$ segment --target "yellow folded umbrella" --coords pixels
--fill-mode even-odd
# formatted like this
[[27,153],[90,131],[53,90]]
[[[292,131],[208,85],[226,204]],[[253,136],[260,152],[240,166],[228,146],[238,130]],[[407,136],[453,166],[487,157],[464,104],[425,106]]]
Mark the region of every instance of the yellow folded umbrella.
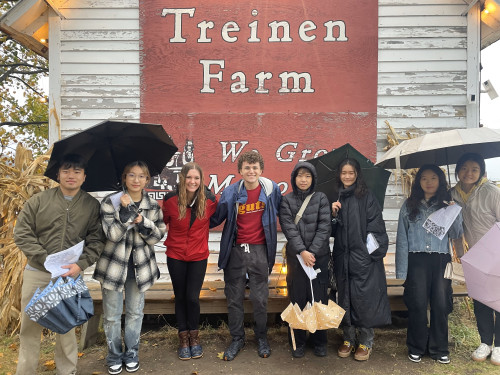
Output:
[[282,320],[287,322],[290,326],[293,348],[296,351],[296,346],[293,328],[298,329],[307,330],[312,333],[316,332],[316,330],[322,330],[332,328],[338,328],[345,313],[343,309],[330,299],[327,305],[315,301],[312,306],[309,302],[302,311],[298,305],[290,303],[281,315]]

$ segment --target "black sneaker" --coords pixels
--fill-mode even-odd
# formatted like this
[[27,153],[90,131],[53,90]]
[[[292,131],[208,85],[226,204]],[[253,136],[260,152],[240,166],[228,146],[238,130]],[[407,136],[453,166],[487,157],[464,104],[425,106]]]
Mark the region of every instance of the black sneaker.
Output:
[[442,356],[437,359],[437,362],[443,364],[448,364],[450,363],[450,359],[449,356],[445,355],[446,356]]
[[421,355],[417,355],[409,353],[408,356],[409,360],[413,362],[417,363],[421,362]]
[[316,345],[313,352],[314,354],[315,355],[319,357],[325,357],[327,354],[327,346],[325,345]]
[[237,355],[241,349],[245,346],[245,342],[244,338],[234,338],[229,346],[224,353],[223,357],[225,361],[232,361]]
[[112,375],[120,374],[121,373],[123,368],[122,369],[122,364],[118,364],[114,365],[108,366],[108,373]]
[[258,348],[258,355],[262,358],[268,358],[271,354],[271,349],[267,340],[267,338],[258,338],[257,342]]
[[126,371],[130,373],[135,372],[139,369],[140,365],[139,366],[139,362],[130,362],[125,364],[126,370]]
[[294,351],[292,347],[292,356],[295,358],[300,358],[304,357],[305,353],[305,346],[303,345],[304,346],[298,346],[295,351]]

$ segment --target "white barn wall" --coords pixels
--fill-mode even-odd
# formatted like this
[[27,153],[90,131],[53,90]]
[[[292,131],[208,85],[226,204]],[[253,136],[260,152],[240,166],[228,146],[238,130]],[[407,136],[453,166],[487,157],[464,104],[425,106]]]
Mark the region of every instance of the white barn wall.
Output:
[[[475,6],[467,17],[461,15],[467,8],[467,4],[462,0],[379,0],[379,41],[377,141],[378,157],[386,146],[387,120],[400,135],[408,131],[417,134],[455,128],[475,127],[478,123],[478,103],[470,103],[469,95],[479,90],[479,58],[479,12]],[[136,121],[140,119],[140,40],[138,0],[78,0],[66,3],[59,11],[67,18],[59,21],[58,40],[50,39],[51,51],[56,50],[54,43],[60,43],[59,57],[50,59],[51,84],[60,84],[60,90],[50,89],[60,95],[60,107],[56,109],[62,125],[60,134],[64,137],[107,119]],[[386,196],[384,213],[391,244],[386,263],[388,275],[394,276],[394,244],[399,208],[404,198],[398,186],[391,182]],[[220,233],[212,233],[210,241],[211,254],[209,262],[216,261]],[[164,261],[163,249],[158,247],[159,259]],[[51,128],[55,128],[55,118],[51,116]],[[53,142],[58,132],[51,132]]]

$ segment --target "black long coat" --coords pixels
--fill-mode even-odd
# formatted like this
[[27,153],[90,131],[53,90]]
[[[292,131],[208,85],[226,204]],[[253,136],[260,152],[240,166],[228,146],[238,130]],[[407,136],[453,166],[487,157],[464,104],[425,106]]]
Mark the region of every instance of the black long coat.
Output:
[[[335,238],[333,253],[334,270],[337,283],[339,305],[346,310],[343,325],[369,328],[391,324],[391,316],[390,307],[387,295],[387,288],[385,272],[383,261],[388,248],[388,238],[380,206],[372,193],[368,192],[365,196],[358,198],[354,195],[355,184],[348,188],[340,191],[340,202],[342,207],[339,213],[340,222],[332,223],[332,234]],[[378,249],[369,254],[366,245],[367,233],[373,233],[379,245]]]

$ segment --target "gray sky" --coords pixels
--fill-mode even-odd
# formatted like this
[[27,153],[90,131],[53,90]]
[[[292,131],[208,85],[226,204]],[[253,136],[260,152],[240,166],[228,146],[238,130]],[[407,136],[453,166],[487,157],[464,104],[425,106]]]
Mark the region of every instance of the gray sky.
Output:
[[[481,53],[481,62],[483,68],[481,74],[481,82],[488,80],[492,83],[499,95],[500,95],[500,41],[498,41],[486,48]],[[493,100],[489,98],[488,94],[481,94],[480,109],[480,122],[486,127],[498,129],[500,130],[500,97]],[[487,160],[487,172],[489,178],[496,181],[500,181],[500,158],[495,158],[493,159]]]

